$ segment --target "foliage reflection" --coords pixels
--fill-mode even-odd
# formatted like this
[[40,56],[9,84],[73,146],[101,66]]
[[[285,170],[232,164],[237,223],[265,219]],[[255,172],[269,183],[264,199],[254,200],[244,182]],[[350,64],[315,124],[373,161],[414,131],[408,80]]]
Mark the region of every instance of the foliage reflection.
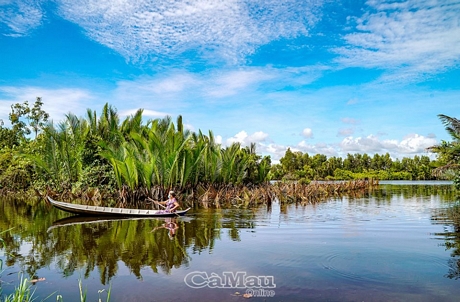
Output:
[[[42,204],[8,202],[0,200],[0,209],[3,214],[0,224],[0,229],[4,230],[14,227],[11,231],[2,235],[5,244],[6,266],[17,265],[31,277],[35,278],[38,270],[54,263],[64,278],[81,271],[85,278],[89,277],[90,273],[97,269],[102,284],[107,284],[118,272],[120,260],[138,278],[142,278],[141,270],[150,267],[154,272],[168,274],[175,268],[189,265],[190,254],[199,253],[207,250],[212,251],[216,240],[220,239],[222,229],[228,229],[230,239],[240,241],[238,227],[253,228],[250,211],[225,211],[215,210],[201,211],[202,215],[199,220],[193,217],[161,219],[150,218],[136,219],[102,219],[67,216]],[[24,254],[22,246],[27,246],[28,251]]]
[[446,249],[451,251],[451,257],[448,264],[449,266],[449,270],[445,277],[452,279],[460,279],[460,200],[458,202],[446,208],[440,209],[435,210],[432,216],[432,220],[434,224],[441,224],[445,226],[445,232],[441,233],[435,233],[434,235],[444,240],[445,241],[441,245],[445,247]]

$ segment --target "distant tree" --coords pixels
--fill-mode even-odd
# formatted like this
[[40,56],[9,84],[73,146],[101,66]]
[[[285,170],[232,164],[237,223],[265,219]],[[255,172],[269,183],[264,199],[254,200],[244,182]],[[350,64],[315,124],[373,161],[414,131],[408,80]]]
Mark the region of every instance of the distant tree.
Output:
[[35,134],[35,138],[37,137],[38,133],[39,130],[44,128],[45,125],[49,118],[49,114],[43,110],[42,109],[43,103],[41,97],[37,97],[33,107],[29,110],[29,113],[27,117],[29,121],[30,126],[32,127]]
[[405,157],[401,160],[397,159],[393,161],[389,153],[383,155],[375,154],[371,157],[365,153],[347,154],[347,158],[335,157],[327,158],[327,156],[322,154],[310,155],[299,152],[293,152],[288,148],[284,157],[280,159],[280,164],[272,166],[270,175],[272,179],[297,180],[320,180],[335,179],[339,180],[348,179],[356,179],[371,178],[391,180],[420,180],[437,179],[431,172],[436,167],[440,165],[435,161],[431,161],[428,156],[416,156],[412,158]]
[[18,103],[11,105],[11,113],[9,114],[9,118],[11,122],[13,132],[20,137],[25,137],[25,136],[30,134],[30,129],[26,126],[28,125],[24,122],[24,118],[25,118],[29,115],[30,111],[29,105],[27,101],[23,102],[25,103]]
[[16,136],[13,130],[5,127],[3,127],[4,123],[3,120],[0,120],[0,150],[6,148],[12,149],[15,146],[19,145],[20,141],[19,142],[19,137]]
[[285,153],[285,155],[280,161],[284,171],[287,173],[291,172],[292,173],[297,170],[301,167],[301,162],[299,162],[298,158],[298,154],[295,153],[297,152],[292,152],[290,148],[288,148]]
[[361,164],[365,171],[369,170],[371,167],[372,158],[368,155],[369,154],[364,153],[362,156],[361,160]]
[[[11,129],[5,130],[3,121],[0,122],[0,127],[2,133],[0,135],[0,145],[10,145],[8,146],[18,145],[21,141],[25,140],[27,135],[31,134],[31,127],[33,130],[36,138],[39,131],[43,129],[49,118],[49,114],[42,109],[43,103],[41,98],[38,96],[32,108],[30,107],[28,101],[11,105],[11,111],[9,115],[9,119],[12,127]],[[25,123],[27,119],[28,123]]]

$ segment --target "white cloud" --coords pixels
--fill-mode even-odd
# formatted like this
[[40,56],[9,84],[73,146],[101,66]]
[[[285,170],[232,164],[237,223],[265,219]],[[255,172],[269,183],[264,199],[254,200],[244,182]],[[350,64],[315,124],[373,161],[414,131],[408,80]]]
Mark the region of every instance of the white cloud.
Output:
[[348,137],[344,138],[340,144],[341,149],[346,152],[361,152],[372,153],[377,152],[383,149],[383,145],[376,136],[370,135],[366,137]]
[[282,145],[278,145],[273,143],[271,143],[266,145],[264,144],[258,144],[257,147],[257,152],[266,155],[270,155],[271,160],[273,164],[278,164],[280,159],[284,156],[287,149],[287,147]]
[[[163,112],[153,110],[143,109],[143,113],[142,116],[145,117],[151,117],[162,118],[170,114]],[[122,116],[130,116],[135,114],[138,110],[139,109],[129,109],[127,110],[123,110],[119,112],[119,115]]]
[[266,72],[262,70],[253,70],[249,69],[245,70],[230,71],[218,76],[212,80],[212,85],[206,88],[208,95],[212,97],[224,97],[236,94],[247,88],[255,85],[272,79],[277,76],[272,72]]
[[256,132],[250,135],[248,135],[246,131],[243,130],[238,133],[234,136],[226,140],[227,145],[231,145],[233,143],[239,143],[243,146],[248,146],[252,143],[259,143],[263,142],[268,138],[268,134],[261,131]]
[[227,145],[231,145],[233,143],[239,143],[243,144],[245,140],[248,136],[247,132],[243,130],[244,131],[241,131],[234,136],[230,138],[227,139]]
[[217,134],[214,138],[216,143],[218,144],[222,144],[223,139],[222,136],[218,135]]
[[312,138],[313,136],[313,134],[312,129],[308,128],[304,128],[302,132],[302,136],[304,136],[306,138]]
[[369,9],[363,16],[355,20],[357,32],[350,33],[345,36],[346,46],[334,49],[341,57],[337,60],[345,66],[351,66],[397,70],[397,73],[391,72],[384,75],[383,80],[410,79],[416,79],[427,74],[433,74],[441,72],[460,63],[460,24],[459,20],[460,10],[460,2],[438,0],[426,1],[410,0],[398,2],[373,0],[367,2]]
[[417,134],[412,134],[407,136],[399,143],[400,153],[413,154],[424,152],[427,148],[436,144],[437,144],[437,142],[435,138],[431,135],[429,137],[425,137]]
[[426,152],[426,148],[435,145],[437,142],[435,138],[431,135],[426,137],[418,134],[410,134],[400,141],[394,140],[379,140],[378,136],[371,135],[364,137],[345,137],[340,144],[340,147],[343,152],[356,153],[385,153],[387,152],[393,155],[400,156],[404,156],[408,157],[412,155]]
[[351,124],[353,125],[358,124],[358,120],[354,119],[355,118],[351,118],[345,117],[347,118],[342,118],[341,121],[346,124]]
[[[278,69],[271,67],[247,67],[235,69],[216,70],[200,73],[192,73],[185,70],[175,69],[168,72],[152,76],[144,76],[131,80],[125,80],[117,82],[115,90],[111,92],[111,102],[117,102],[122,105],[123,109],[142,108],[163,112],[169,112],[174,115],[178,112],[187,112],[192,107],[203,106],[201,110],[206,110],[204,106],[210,106],[213,111],[217,103],[221,104],[224,100],[235,109],[238,105],[261,104],[268,99],[275,99],[274,95],[265,92],[276,90],[295,83],[303,85],[311,79],[309,75],[321,73],[323,69],[319,67]],[[249,102],[250,96],[255,96]],[[129,99],[129,105],[125,101]]]
[[19,37],[28,34],[32,30],[41,25],[43,18],[43,11],[41,7],[42,1],[27,0],[23,1],[4,1],[0,2],[0,23],[4,23],[8,29],[2,34],[9,36]]
[[358,99],[357,98],[354,98],[350,99],[347,103],[347,105],[353,105],[358,103]]
[[347,136],[347,137],[352,135],[353,133],[354,135],[355,130],[352,128],[341,128],[343,129],[339,129],[338,134],[338,136]]
[[268,137],[268,134],[261,131],[258,131],[252,134],[253,135],[248,136],[248,141],[251,142],[261,142],[265,141]]
[[415,155],[426,155],[430,156],[425,149],[438,143],[433,135],[424,136],[416,134],[409,134],[402,141],[394,140],[380,140],[379,137],[372,135],[365,137],[349,137],[345,138],[339,143],[308,143],[304,140],[295,145],[288,146],[276,144],[271,144],[267,145],[261,144],[258,145],[258,150],[263,153],[270,155],[274,163],[279,163],[279,161],[284,155],[288,147],[293,151],[298,151],[312,155],[317,154],[322,154],[328,157],[337,156],[344,158],[347,153],[366,153],[370,155],[377,154],[384,154],[388,152],[393,158],[411,157]]
[[71,112],[77,115],[81,114],[81,115],[85,114],[85,110],[95,98],[89,91],[82,89],[63,88],[61,89],[49,89],[37,87],[18,87],[0,86],[0,93],[4,96],[0,101],[0,119],[8,120],[8,115],[11,110],[10,105],[17,103],[22,103],[26,101],[31,105],[36,101],[36,97],[42,97],[43,109],[50,114],[50,117],[56,121],[60,121],[67,113]]
[[302,153],[317,154],[322,154],[328,156],[328,157],[333,156],[337,156],[337,150],[332,145],[324,143],[309,144],[304,141],[302,141],[297,145],[292,147],[291,150],[294,151],[301,151]]
[[184,124],[184,128],[190,131],[194,132],[195,130],[194,126],[190,124],[186,123]]
[[323,1],[305,1],[289,0],[280,2],[276,0],[254,0],[240,1],[236,0],[216,1],[195,0],[191,1],[165,0],[151,1],[147,0],[133,1],[128,0],[110,1],[75,0],[60,0],[58,4],[59,13],[65,18],[80,25],[92,39],[115,50],[130,59],[136,59],[150,54],[170,56],[192,50],[197,51],[205,55],[209,52],[215,51],[227,61],[237,61],[252,53],[260,46],[281,38],[290,38],[308,34],[308,29],[318,21],[317,10]]
[[174,93],[183,91],[195,83],[196,81],[193,75],[184,72],[180,72],[169,77],[161,79],[156,82],[152,83],[153,84],[152,88],[152,92],[159,94],[163,94]]
[[134,95],[142,96],[146,98],[150,98],[156,96],[174,96],[187,90],[192,87],[196,86],[198,79],[196,79],[194,75],[184,71],[178,71],[158,77],[143,77],[133,80],[127,80],[119,81],[117,84],[116,94],[120,97],[130,98]]
[[165,115],[175,115],[179,112],[184,112],[187,106],[187,102],[193,95],[198,93],[202,83],[201,79],[185,71],[172,71],[171,73],[155,77],[142,77],[132,80],[125,80],[117,82],[116,90],[111,91],[111,103],[117,103],[120,110],[131,110],[139,108],[143,108],[145,113],[157,117],[162,117]]

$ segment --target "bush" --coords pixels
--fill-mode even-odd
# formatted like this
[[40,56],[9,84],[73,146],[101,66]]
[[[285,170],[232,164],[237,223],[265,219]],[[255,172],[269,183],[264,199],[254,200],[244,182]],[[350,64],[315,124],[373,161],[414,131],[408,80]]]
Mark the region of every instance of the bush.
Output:
[[455,189],[460,191],[460,173],[458,173],[453,180],[453,182]]
[[26,191],[30,187],[32,179],[34,175],[34,171],[33,166],[27,159],[19,157],[14,156],[13,150],[5,149],[0,152],[0,189],[6,189],[10,191]]

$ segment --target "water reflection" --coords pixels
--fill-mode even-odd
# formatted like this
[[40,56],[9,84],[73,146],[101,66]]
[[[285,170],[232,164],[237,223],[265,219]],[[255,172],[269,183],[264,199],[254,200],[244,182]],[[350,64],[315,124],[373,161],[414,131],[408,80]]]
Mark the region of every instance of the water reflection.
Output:
[[445,277],[452,279],[456,279],[456,280],[460,278],[460,203],[458,202],[446,208],[439,209],[433,210],[432,220],[434,224],[440,224],[444,226],[444,232],[434,234],[438,238],[445,241],[440,245],[445,247],[445,249],[451,251],[451,259],[449,259],[449,270]]
[[39,269],[54,264],[61,275],[66,278],[80,271],[86,279],[96,268],[100,273],[100,282],[105,285],[117,274],[120,260],[137,278],[142,279],[142,268],[149,268],[156,273],[170,274],[172,269],[188,265],[191,258],[189,254],[201,253],[206,250],[212,253],[216,240],[220,239],[222,229],[227,229],[230,238],[235,241],[240,241],[239,233],[241,228],[254,228],[255,224],[252,219],[252,212],[239,210],[201,211],[198,215],[199,219],[189,216],[178,218],[101,218],[69,216],[40,203],[24,203],[0,202],[0,206],[3,214],[0,220],[0,229],[14,229],[2,235],[5,244],[6,266],[18,265],[31,278],[39,278],[36,273]]
[[[73,282],[80,276],[89,280],[96,279],[90,292],[96,293],[104,285],[113,284],[113,296],[116,301],[134,300],[133,295],[139,300],[171,300],[171,290],[175,291],[176,301],[234,301],[235,290],[189,289],[182,280],[191,271],[203,271],[220,273],[226,271],[244,271],[251,275],[275,275],[277,300],[291,301],[318,300],[415,300],[422,297],[426,300],[450,300],[451,293],[458,294],[460,242],[460,203],[452,204],[455,198],[449,186],[428,185],[404,186],[386,184],[363,195],[329,199],[323,203],[304,206],[272,204],[272,208],[223,210],[200,209],[184,217],[160,218],[103,219],[80,217],[72,217],[39,203],[14,203],[0,200],[0,230],[13,229],[2,236],[5,241],[4,256],[7,272],[22,270],[32,279],[46,277],[47,282],[39,282],[38,290],[42,289],[44,298],[57,289],[78,290]],[[3,279],[11,278],[4,272]]]
[[170,240],[171,240],[175,237],[176,233],[176,232],[179,228],[175,217],[173,218],[165,218],[165,223],[164,223],[160,226],[154,228],[151,232],[157,231],[159,229],[164,229],[168,230],[168,235]]

